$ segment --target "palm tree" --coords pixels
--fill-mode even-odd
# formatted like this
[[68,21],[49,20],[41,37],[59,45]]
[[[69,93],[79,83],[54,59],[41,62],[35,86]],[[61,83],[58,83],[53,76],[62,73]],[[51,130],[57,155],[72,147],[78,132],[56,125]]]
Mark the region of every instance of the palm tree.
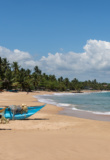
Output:
[[63,78],[62,76],[59,78],[58,79],[59,82],[63,82]]
[[38,87],[40,78],[39,80],[38,76],[39,77],[35,72],[32,74],[32,81],[35,89],[39,88]]
[[55,75],[49,75],[49,80],[54,81],[56,81],[56,79]]
[[43,72],[42,77],[43,79],[48,80],[49,80],[49,76],[44,73]]
[[34,68],[34,72],[38,75],[41,75],[41,70],[37,67],[39,66],[35,66]]
[[0,56],[0,79],[2,79],[2,58]]
[[8,88],[7,86],[8,89],[11,88],[12,80],[12,72],[10,68],[7,68],[7,69],[4,75],[5,75],[5,78],[4,78],[6,82],[7,79],[8,83]]
[[67,78],[65,78],[64,81],[65,86],[68,87],[70,82],[69,83],[69,79]]
[[6,78],[6,74],[7,70],[10,70],[10,64],[5,57],[4,59],[3,57],[2,62],[2,79],[4,80]]
[[2,65],[4,72],[8,69],[9,67],[10,69],[9,65],[10,67],[10,63],[6,60],[8,59],[4,58],[2,60]]
[[29,70],[28,68],[26,71],[27,76],[30,76],[31,72],[30,68]]
[[18,62],[13,62],[12,64],[12,68],[14,72],[15,75],[18,71],[19,73],[20,65],[19,67]]

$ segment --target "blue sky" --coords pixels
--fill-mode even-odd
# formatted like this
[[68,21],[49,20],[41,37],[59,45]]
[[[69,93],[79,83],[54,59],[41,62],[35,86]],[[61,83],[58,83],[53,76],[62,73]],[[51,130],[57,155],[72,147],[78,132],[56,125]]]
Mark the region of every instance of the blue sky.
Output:
[[[110,10],[109,8],[110,4],[110,0],[0,0],[0,45],[2,49],[0,56],[9,56],[9,55],[6,53],[10,51],[10,56],[13,55],[17,52],[14,52],[15,49],[19,50],[19,54],[17,54],[21,56],[25,55],[23,61],[26,62],[27,67],[31,67],[29,60],[33,63],[32,67],[36,64],[47,73],[50,74],[54,73],[57,77],[61,75],[65,77],[74,78],[74,76],[80,80],[91,79],[97,78],[100,81],[105,81],[109,82],[109,63],[106,58],[101,67],[97,68],[93,67],[93,63],[99,63],[99,59],[95,62],[91,61],[91,57],[89,53],[91,52],[95,55],[100,55],[97,52],[97,48],[101,43],[100,51],[104,50],[101,58],[105,57],[105,53],[109,58],[109,52],[106,53],[107,46],[110,41]],[[77,55],[83,54],[85,51],[89,57],[90,64],[92,70],[84,71],[80,69],[77,69],[78,62],[76,63],[74,60]],[[75,53],[75,57],[73,55],[73,62],[77,64],[76,67],[73,68],[63,67],[68,54],[70,56],[70,52]],[[53,69],[49,70],[50,65],[54,64],[54,60],[55,56],[58,60],[54,65]],[[88,45],[89,42],[89,51],[83,47]],[[91,47],[94,42],[94,50],[91,51]],[[64,61],[61,60],[62,55],[66,57]],[[51,64],[49,60],[53,57],[53,63]],[[68,63],[70,64],[70,59],[68,59]],[[18,61],[18,62],[22,61],[22,58]],[[45,67],[41,63],[45,63]],[[106,42],[105,46],[102,45]],[[92,39],[94,41],[88,41]],[[80,56],[81,63],[83,59],[82,60]],[[98,59],[95,56],[94,59]],[[12,56],[15,61],[14,57],[16,56]],[[72,60],[71,65],[72,67]]]

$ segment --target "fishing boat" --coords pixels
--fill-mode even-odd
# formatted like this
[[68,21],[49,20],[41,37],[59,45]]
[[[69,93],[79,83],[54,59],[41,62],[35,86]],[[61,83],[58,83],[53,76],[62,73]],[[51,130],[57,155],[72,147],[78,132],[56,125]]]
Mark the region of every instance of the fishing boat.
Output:
[[7,119],[14,120],[18,120],[25,119],[33,115],[44,107],[46,104],[45,105],[37,106],[28,106],[27,108],[27,112],[20,113],[22,112],[18,111],[20,112],[14,112],[10,106],[9,107],[5,107],[5,110],[4,108],[0,108],[0,111],[4,110],[3,111],[2,113],[1,111],[1,115],[5,117]]

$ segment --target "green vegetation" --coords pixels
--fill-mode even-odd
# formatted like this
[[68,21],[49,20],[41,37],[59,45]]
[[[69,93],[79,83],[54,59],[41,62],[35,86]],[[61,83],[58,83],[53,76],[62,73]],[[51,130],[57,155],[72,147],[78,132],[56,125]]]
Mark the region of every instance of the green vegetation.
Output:
[[9,63],[6,58],[1,58],[0,56],[0,89],[13,90],[11,89],[18,90],[26,91],[37,90],[43,90],[62,91],[66,91],[73,90],[79,92],[83,89],[100,90],[110,90],[110,84],[104,83],[99,83],[95,80],[91,81],[90,80],[82,82],[78,81],[79,80],[75,78],[71,81],[67,78],[63,78],[62,76],[57,79],[55,76],[56,75],[48,75],[44,73],[43,74],[37,65],[36,67],[35,65],[33,73],[30,69],[25,69],[20,67],[17,62],[13,62],[12,64]]

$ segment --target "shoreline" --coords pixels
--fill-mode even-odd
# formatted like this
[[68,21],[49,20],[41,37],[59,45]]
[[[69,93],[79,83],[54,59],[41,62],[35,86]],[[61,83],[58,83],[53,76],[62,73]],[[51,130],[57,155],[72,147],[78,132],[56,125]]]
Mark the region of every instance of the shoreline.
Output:
[[110,115],[98,114],[96,114],[91,112],[85,111],[76,110],[72,110],[65,108],[63,110],[59,111],[59,114],[62,115],[73,117],[85,119],[91,120],[102,121],[109,121],[110,123]]
[[[82,110],[78,109],[80,110],[76,109],[77,110],[73,109],[74,110],[67,108],[69,107],[65,107],[65,104],[61,106],[56,104],[50,103],[48,104],[53,105],[57,107],[61,107],[59,108],[61,109],[58,114],[68,116],[80,118],[92,120],[103,121],[110,121],[110,114],[106,114],[110,112],[102,112],[102,113],[100,112],[99,114],[91,111],[86,111]],[[86,90],[87,91],[83,90],[81,94],[84,93],[94,93],[99,92],[97,93],[104,92],[110,92],[110,91],[99,91],[101,90],[96,91]],[[68,94],[68,92],[57,92],[59,94]],[[53,92],[46,95],[53,94],[53,95],[57,93],[55,92]],[[43,102],[39,100],[37,96],[38,101],[41,102]],[[46,100],[44,97],[44,104]],[[72,92],[71,92],[69,93],[74,93]]]
[[[38,159],[42,160],[46,159],[47,160],[74,160],[72,159],[79,160],[91,160],[95,159],[100,160],[110,160],[110,142],[109,144],[110,138],[110,122],[99,121],[80,118],[57,114],[63,109],[49,104],[48,104],[37,113],[26,120],[13,120],[8,123],[10,124],[0,124],[0,129],[1,143],[0,147],[1,155],[1,160],[10,160],[14,159],[23,160],[28,160],[32,159],[34,160]],[[31,106],[38,105],[43,104],[39,102],[33,96],[37,94],[45,94],[48,92],[32,93],[27,94],[26,92],[13,93],[5,92],[0,94],[0,105],[9,105],[14,104],[16,105],[24,103]]]
[[[53,108],[54,108],[54,112],[55,114],[64,116],[73,117],[84,119],[100,121],[110,121],[110,115],[104,114],[96,114],[89,111],[78,110],[74,110],[67,108],[66,107],[62,105],[63,106],[57,106],[56,104],[52,104],[46,103],[47,107],[48,106],[51,106],[50,110]],[[34,91],[36,92],[31,92],[27,94],[26,92],[20,92],[16,93],[10,92],[12,93],[8,92],[4,92],[0,94],[3,95],[3,93],[8,95],[9,96],[20,94],[22,96],[22,95],[24,96],[25,94],[26,98],[29,97],[31,97],[27,99],[23,99],[23,97],[22,97],[22,101],[21,100],[17,99],[17,98],[16,96],[16,100],[8,100],[8,103],[5,99],[5,101],[0,101],[0,106],[4,106],[1,104],[8,105],[16,105],[25,104],[29,106],[35,106],[37,102],[37,105],[41,105],[45,104],[45,102],[43,102],[39,101],[38,97],[35,96],[46,95],[50,95],[58,93],[64,94],[69,92],[56,92],[40,91]],[[99,91],[83,90],[83,93],[89,93],[102,92],[98,90]],[[48,112],[53,113],[53,111],[50,111],[48,109]],[[46,111],[44,106],[43,111],[47,112]],[[36,114],[40,114],[38,113],[40,112],[36,113]],[[21,101],[21,103],[19,103],[20,101]],[[42,111],[43,110],[39,111],[42,112]],[[110,92],[109,90],[108,92]]]

